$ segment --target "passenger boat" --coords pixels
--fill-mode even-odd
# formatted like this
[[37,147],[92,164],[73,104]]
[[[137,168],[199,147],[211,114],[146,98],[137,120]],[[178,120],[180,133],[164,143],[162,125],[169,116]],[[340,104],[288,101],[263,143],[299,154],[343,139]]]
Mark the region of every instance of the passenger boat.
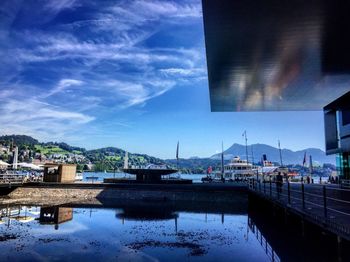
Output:
[[241,160],[239,156],[235,156],[228,165],[224,165],[224,179],[227,181],[242,181],[247,179],[255,175],[256,175],[256,168],[254,168],[253,164],[248,162],[247,160]]
[[75,177],[75,181],[82,181],[83,179],[83,173],[81,172],[77,172]]

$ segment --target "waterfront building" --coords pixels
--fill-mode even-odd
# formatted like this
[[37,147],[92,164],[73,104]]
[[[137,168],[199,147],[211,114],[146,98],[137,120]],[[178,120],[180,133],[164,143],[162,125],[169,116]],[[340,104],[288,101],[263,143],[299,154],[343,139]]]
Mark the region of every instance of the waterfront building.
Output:
[[48,163],[44,165],[44,176],[43,181],[46,182],[73,182],[75,181],[76,173],[76,167],[78,167],[74,164],[62,164]]
[[350,1],[319,0],[313,1],[276,1],[272,0],[254,1],[239,0],[235,1],[225,0],[219,2],[212,0],[203,0],[203,12],[211,111],[215,112],[226,111],[289,111],[324,110],[325,114],[326,148],[328,154],[337,154],[339,172],[342,178],[350,179],[349,163],[350,141],[350,116],[349,103],[350,57],[348,49],[350,42],[348,13],[350,9]]
[[349,103],[350,99],[350,91],[344,95],[340,97],[324,107],[325,135],[326,150],[326,154],[337,154],[337,168],[338,174],[341,179],[350,179],[350,163],[349,165],[350,157],[350,107]]

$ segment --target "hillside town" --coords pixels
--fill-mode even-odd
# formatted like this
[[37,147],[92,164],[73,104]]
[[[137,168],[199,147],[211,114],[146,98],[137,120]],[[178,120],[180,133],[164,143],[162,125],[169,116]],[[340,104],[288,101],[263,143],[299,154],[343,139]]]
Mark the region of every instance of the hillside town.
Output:
[[[39,170],[46,164],[60,163],[61,164],[77,164],[77,171],[110,172],[121,172],[125,159],[126,151],[114,147],[110,147],[92,150],[87,150],[83,148],[69,146],[68,144],[64,143],[51,142],[47,143],[40,143],[36,139],[26,136],[13,135],[0,137],[0,158],[3,168],[12,169],[26,169],[30,168]],[[220,170],[221,160],[215,155],[209,158],[195,158],[183,159],[185,158],[163,160],[146,155],[138,154],[129,154],[128,160],[131,167],[136,167],[145,166],[148,164],[166,164],[174,168],[178,168],[182,174],[207,174],[209,166],[213,170]],[[316,161],[309,162],[305,160],[305,164],[300,159],[300,163],[288,164],[284,165],[290,174],[303,176],[311,173],[315,176],[324,177],[336,176],[336,166],[330,163],[320,163]],[[264,155],[265,159],[252,163],[257,166],[265,166],[264,172],[275,172],[276,170],[268,167],[277,167],[281,165],[278,162],[269,160],[268,156]],[[230,164],[231,158],[225,159],[223,164]]]

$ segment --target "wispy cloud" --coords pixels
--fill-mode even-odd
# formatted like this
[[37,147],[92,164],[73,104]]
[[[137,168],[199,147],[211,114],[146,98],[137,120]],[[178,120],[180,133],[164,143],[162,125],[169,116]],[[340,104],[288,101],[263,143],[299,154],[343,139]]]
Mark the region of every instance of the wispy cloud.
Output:
[[54,11],[55,13],[59,13],[61,11],[65,9],[69,9],[73,8],[77,6],[77,1],[75,0],[48,0],[46,4],[45,3],[44,8]]
[[71,79],[63,79],[59,81],[58,85],[51,90],[46,94],[42,97],[48,97],[61,92],[72,86],[79,86],[83,84],[83,81],[79,80]]
[[[5,66],[0,69],[0,111],[2,115],[0,120],[1,132],[21,132],[41,138],[63,136],[73,130],[77,130],[90,123],[106,123],[102,120],[108,116],[116,121],[120,127],[129,127],[122,121],[116,120],[120,111],[135,108],[146,108],[147,102],[161,96],[187,79],[201,79],[206,73],[202,46],[174,43],[172,39],[164,39],[164,32],[173,26],[174,33],[180,28],[184,28],[194,22],[201,23],[201,5],[199,0],[181,1],[148,1],[144,0],[124,1],[95,1],[51,0],[32,7],[27,1],[17,2],[6,1],[1,10],[4,15],[1,20],[6,27],[0,27],[0,53]],[[64,11],[66,15],[64,19],[59,15]],[[25,17],[15,17],[22,12]],[[40,19],[45,12],[48,17]],[[22,21],[30,21],[29,26]],[[19,25],[11,26],[19,21]]]
[[69,111],[47,103],[44,103],[34,99],[18,100],[13,98],[11,99],[2,100],[0,104],[0,112],[1,116],[0,121],[0,133],[19,133],[30,134],[34,136],[40,135],[41,138],[58,138],[62,139],[65,133],[70,130],[93,121],[94,117],[81,113]]

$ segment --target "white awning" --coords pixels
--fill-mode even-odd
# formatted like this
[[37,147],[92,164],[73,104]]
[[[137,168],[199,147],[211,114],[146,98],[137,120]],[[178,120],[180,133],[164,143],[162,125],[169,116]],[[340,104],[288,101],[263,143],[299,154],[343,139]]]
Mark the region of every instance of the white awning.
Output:
[[11,165],[1,160],[0,161],[0,166],[9,166]]
[[43,168],[41,167],[40,167],[34,164],[30,163],[26,163],[22,162],[24,163],[18,163],[17,165],[23,168],[29,168],[35,170],[40,170]]

